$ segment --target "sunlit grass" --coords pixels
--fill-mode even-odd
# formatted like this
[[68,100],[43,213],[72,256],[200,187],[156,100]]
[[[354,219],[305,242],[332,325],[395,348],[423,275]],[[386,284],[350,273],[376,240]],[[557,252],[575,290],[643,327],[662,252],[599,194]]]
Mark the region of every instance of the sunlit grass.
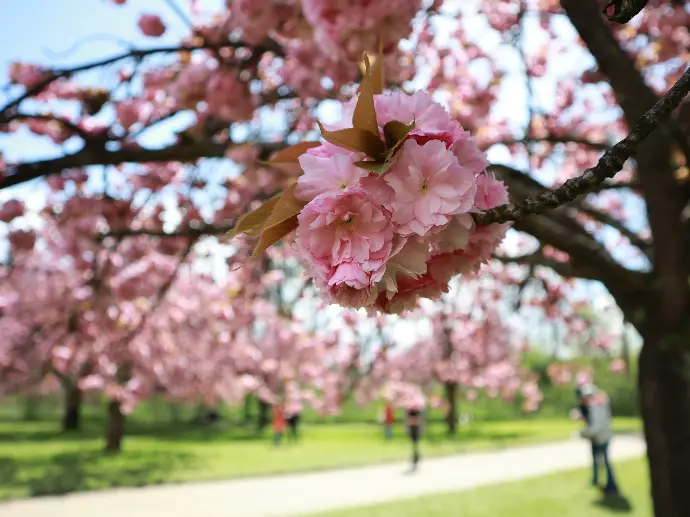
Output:
[[[284,473],[351,466],[407,459],[411,451],[402,426],[398,426],[393,441],[384,441],[381,427],[368,424],[305,424],[300,443],[273,447],[270,434],[257,435],[253,429],[233,427],[222,423],[216,427],[204,427],[186,423],[147,426],[136,422],[129,424],[122,454],[107,457],[101,454],[103,429],[100,422],[87,421],[83,430],[71,433],[61,432],[57,422],[30,422],[0,421],[0,499],[122,486],[137,486],[164,483]],[[471,423],[460,428],[456,437],[447,437],[440,423],[431,425],[425,435],[421,450],[426,457],[568,438],[578,425],[566,420],[529,420]],[[640,429],[637,419],[618,419],[615,429],[624,432]]]
[[308,517],[452,517],[496,517],[500,516],[521,517],[609,517],[618,513],[630,517],[651,517],[648,472],[644,459],[620,462],[616,466],[623,497],[603,497],[599,491],[589,486],[590,470],[576,470],[538,478],[480,488],[469,491],[432,495],[389,503],[324,513]]

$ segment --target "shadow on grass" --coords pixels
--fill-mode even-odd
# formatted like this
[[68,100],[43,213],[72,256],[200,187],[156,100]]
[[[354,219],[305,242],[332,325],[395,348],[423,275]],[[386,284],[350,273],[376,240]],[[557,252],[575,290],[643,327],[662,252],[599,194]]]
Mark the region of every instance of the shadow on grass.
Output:
[[628,499],[622,494],[602,494],[601,498],[593,503],[596,506],[614,513],[632,513],[633,507]]
[[0,457],[0,486],[14,497],[57,495],[78,491],[103,489],[117,487],[132,487],[164,483],[169,479],[169,474],[184,465],[193,462],[192,456],[168,451],[155,451],[124,453],[120,455],[107,456],[98,451],[79,452],[56,454],[48,458],[18,461],[10,457]]
[[[222,441],[228,440],[239,441],[253,441],[262,439],[262,435],[253,428],[242,428],[224,424],[203,425],[188,423],[180,423],[172,425],[154,424],[144,424],[136,422],[127,422],[126,427],[126,437],[136,437],[153,438],[160,440],[177,442]],[[102,439],[106,423],[102,421],[91,421],[84,424],[80,430],[63,431],[52,422],[41,425],[18,425],[14,428],[0,430],[0,443],[26,442],[79,441],[98,439]]]

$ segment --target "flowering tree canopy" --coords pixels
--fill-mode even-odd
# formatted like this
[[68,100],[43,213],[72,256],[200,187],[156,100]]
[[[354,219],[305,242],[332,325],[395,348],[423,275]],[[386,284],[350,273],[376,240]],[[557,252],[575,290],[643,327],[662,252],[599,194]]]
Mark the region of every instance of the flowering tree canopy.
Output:
[[[600,281],[645,340],[640,363],[640,389],[657,517],[678,517],[690,514],[686,487],[690,462],[690,381],[675,365],[687,363],[690,313],[690,173],[690,118],[688,57],[690,8],[685,0],[435,0],[236,0],[223,3],[192,0],[178,4],[169,1],[131,18],[146,44],[89,62],[62,66],[20,61],[11,65],[0,103],[0,219],[6,239],[0,311],[24,315],[19,323],[6,320],[15,350],[28,334],[43,344],[30,352],[67,378],[85,378],[122,387],[134,379],[137,362],[133,357],[114,382],[109,367],[62,348],[47,361],[53,324],[74,320],[73,335],[98,340],[97,327],[123,339],[110,353],[119,365],[139,331],[146,331],[175,288],[175,278],[198,263],[209,236],[249,230],[261,249],[287,235],[318,287],[337,303],[394,312],[410,307],[417,297],[438,297],[455,273],[471,273],[491,256],[511,266],[484,270],[515,295],[541,290],[545,309],[561,313],[561,290],[575,289],[569,278]],[[217,252],[248,271],[260,271],[266,256],[249,261],[252,243],[234,240]],[[29,136],[50,144],[51,155],[37,157],[12,142]],[[21,185],[44,185],[40,207],[24,201]],[[18,301],[17,291],[41,277],[51,278],[30,296]],[[132,9],[126,0],[103,1],[103,9]],[[182,18],[187,33],[176,34],[169,16]],[[260,215],[249,227],[237,227],[241,216]],[[81,338],[59,344],[75,351]],[[31,303],[47,309],[31,315]],[[373,62],[359,66],[364,51]],[[506,247],[495,249],[505,233]]]

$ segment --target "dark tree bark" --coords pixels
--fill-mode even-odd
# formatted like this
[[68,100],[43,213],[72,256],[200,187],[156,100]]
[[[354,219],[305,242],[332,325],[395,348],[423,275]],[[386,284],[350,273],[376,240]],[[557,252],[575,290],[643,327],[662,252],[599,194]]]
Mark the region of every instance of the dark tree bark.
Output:
[[446,382],[444,385],[444,390],[447,407],[446,417],[447,431],[449,435],[455,435],[457,431],[458,414],[457,395],[457,383],[453,382]]
[[[640,358],[638,381],[650,472],[653,504],[655,517],[690,517],[690,491],[687,486],[690,475],[690,285],[690,251],[685,235],[681,215],[687,201],[683,189],[674,178],[671,157],[671,144],[687,144],[668,124],[659,128],[639,146],[636,154],[638,182],[645,199],[648,218],[653,239],[652,257],[653,267],[641,297],[630,298],[616,292],[605,282],[628,318],[642,335],[644,342]],[[617,42],[610,28],[599,12],[599,4],[594,0],[561,0],[562,7],[594,57],[601,72],[611,86],[630,127],[657,100],[657,96],[645,82],[634,61]]]
[[688,482],[690,478],[690,311],[684,329],[666,329],[651,315],[641,330],[645,343],[641,352],[638,378],[642,412],[650,471],[654,513],[655,517],[685,517],[690,515],[690,493]]
[[62,423],[62,427],[64,431],[78,430],[81,426],[81,416],[82,394],[81,390],[77,386],[69,385],[64,388],[65,404],[64,413]]
[[108,406],[108,420],[106,436],[105,452],[110,453],[116,453],[121,451],[122,442],[124,434],[125,417],[120,408],[120,403],[114,400],[110,400]]

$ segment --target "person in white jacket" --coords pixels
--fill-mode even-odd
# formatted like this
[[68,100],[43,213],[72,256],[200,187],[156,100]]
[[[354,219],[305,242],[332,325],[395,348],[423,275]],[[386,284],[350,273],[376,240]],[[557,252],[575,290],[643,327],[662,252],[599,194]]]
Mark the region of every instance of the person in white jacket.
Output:
[[591,441],[593,457],[593,485],[598,485],[599,471],[602,462],[606,469],[607,481],[603,491],[608,494],[618,494],[618,488],[608,452],[609,444],[614,435],[611,425],[611,413],[609,400],[606,394],[600,391],[591,383],[578,388],[578,394],[581,404],[587,407],[587,427],[580,433],[582,437]]

